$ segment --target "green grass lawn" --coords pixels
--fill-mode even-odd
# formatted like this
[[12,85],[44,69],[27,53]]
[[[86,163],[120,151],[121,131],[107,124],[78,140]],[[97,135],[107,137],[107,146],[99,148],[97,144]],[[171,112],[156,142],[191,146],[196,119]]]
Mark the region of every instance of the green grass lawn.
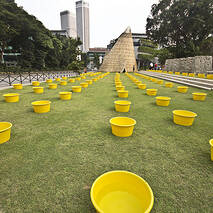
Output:
[[[46,83],[41,84],[45,87],[45,94],[34,94],[31,86],[27,86],[22,90],[17,92],[21,94],[19,103],[5,103],[2,94],[15,91],[10,89],[0,91],[0,121],[7,121],[13,123],[11,141],[0,145],[0,212],[13,212],[17,213],[30,212],[49,212],[96,213],[90,200],[90,188],[94,180],[103,173],[113,170],[127,170],[137,174],[146,180],[152,188],[155,199],[152,213],[177,212],[191,213],[198,212],[213,213],[213,163],[210,159],[210,146],[208,141],[213,137],[213,92],[206,91],[195,88],[190,88],[187,94],[177,93],[177,83],[174,88],[167,88],[136,76],[136,78],[147,84],[148,88],[157,88],[159,96],[168,96],[172,98],[171,103],[168,107],[160,107],[155,105],[155,97],[146,96],[145,91],[138,89],[128,77],[122,74],[121,79],[129,92],[129,99],[132,103],[130,113],[119,113],[114,110],[114,101],[119,99],[115,90],[114,81],[115,74],[110,74],[91,85],[81,93],[73,93],[71,101],[60,101],[58,93],[62,91],[70,91],[72,83],[65,86],[58,86],[58,90],[48,90]],[[127,138],[120,138],[112,135],[109,119],[117,116],[129,116],[137,121],[133,135]],[[174,124],[172,118],[173,109],[183,109],[192,111],[198,114],[194,124],[190,127],[179,126]],[[48,100],[52,102],[50,112],[45,114],[35,114],[30,103],[37,100]],[[201,91],[208,93],[206,102],[193,102],[191,92]]]

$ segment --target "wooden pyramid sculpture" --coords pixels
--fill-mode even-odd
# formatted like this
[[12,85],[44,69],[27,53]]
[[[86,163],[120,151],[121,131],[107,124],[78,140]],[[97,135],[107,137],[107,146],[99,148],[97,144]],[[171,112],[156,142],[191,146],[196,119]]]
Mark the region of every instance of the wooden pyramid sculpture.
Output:
[[99,70],[99,71],[106,72],[130,72],[137,71],[137,66],[136,62],[134,49],[132,35],[130,27],[128,27],[119,37],[117,41],[111,50],[106,56],[105,54],[104,60]]

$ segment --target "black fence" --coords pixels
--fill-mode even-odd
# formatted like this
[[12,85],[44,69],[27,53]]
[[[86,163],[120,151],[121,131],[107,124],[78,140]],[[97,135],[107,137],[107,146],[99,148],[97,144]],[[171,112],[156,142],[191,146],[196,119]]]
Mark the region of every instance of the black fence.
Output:
[[3,86],[10,86],[14,83],[22,83],[20,84],[26,83],[24,84],[30,83],[33,81],[44,81],[47,79],[53,79],[57,77],[61,78],[62,77],[74,77],[80,75],[76,73],[71,71],[57,72],[53,71],[51,72],[31,72],[15,73],[8,73],[0,74],[0,87]]

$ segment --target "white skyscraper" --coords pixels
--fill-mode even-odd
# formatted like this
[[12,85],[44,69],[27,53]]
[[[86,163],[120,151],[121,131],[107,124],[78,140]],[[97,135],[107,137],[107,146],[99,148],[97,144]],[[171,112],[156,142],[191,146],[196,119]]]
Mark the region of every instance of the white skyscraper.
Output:
[[89,3],[88,3],[83,0],[80,0],[76,2],[76,18],[77,32],[77,36],[79,37],[83,44],[82,43],[81,47],[80,47],[83,52],[85,52],[89,51],[90,45],[90,33],[89,16]]
[[77,38],[76,27],[76,18],[75,14],[71,13],[71,12],[67,10],[65,11],[64,11],[60,13],[61,21],[61,28],[62,30],[66,30],[69,37],[76,38]]

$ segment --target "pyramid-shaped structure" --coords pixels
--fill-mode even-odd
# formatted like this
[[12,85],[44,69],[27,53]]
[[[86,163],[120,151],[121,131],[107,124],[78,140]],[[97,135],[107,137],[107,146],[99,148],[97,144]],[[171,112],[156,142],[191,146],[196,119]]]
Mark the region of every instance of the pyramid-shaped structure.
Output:
[[130,72],[137,71],[137,66],[136,62],[134,49],[132,35],[130,27],[128,27],[119,37],[116,43],[111,50],[104,58],[104,60],[99,70],[99,71],[106,72],[123,72],[125,68],[125,72]]

